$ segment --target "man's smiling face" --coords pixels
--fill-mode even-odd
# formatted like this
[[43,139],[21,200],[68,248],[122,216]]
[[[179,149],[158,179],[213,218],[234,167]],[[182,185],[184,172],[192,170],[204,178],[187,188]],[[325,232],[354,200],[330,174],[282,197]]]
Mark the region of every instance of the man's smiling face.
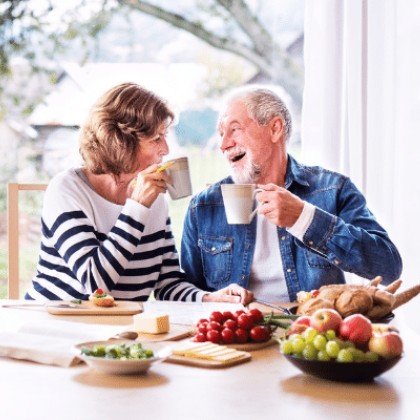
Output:
[[228,105],[219,121],[218,129],[221,140],[220,148],[230,165],[233,179],[237,183],[257,183],[265,162],[270,159],[270,150],[268,146],[270,143],[270,131],[268,127],[259,125],[257,121],[250,117],[247,111],[245,104],[239,100],[235,100]]

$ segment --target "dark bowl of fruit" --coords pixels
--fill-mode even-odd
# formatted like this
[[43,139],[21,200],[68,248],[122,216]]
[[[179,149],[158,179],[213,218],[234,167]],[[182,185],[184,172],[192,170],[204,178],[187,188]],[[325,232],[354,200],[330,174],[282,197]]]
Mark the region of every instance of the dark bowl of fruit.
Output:
[[305,373],[326,379],[338,381],[370,381],[392,368],[400,361],[403,350],[403,343],[398,331],[392,326],[382,323],[375,324],[362,314],[354,314],[344,318],[336,311],[330,308],[320,308],[310,316],[301,316],[294,321],[280,342],[280,351],[288,361]]
[[363,362],[351,362],[349,363],[333,361],[326,361],[310,360],[291,355],[283,354],[286,359],[303,372],[317,377],[334,381],[347,382],[364,382],[371,381],[393,367],[401,360],[401,356],[390,359],[382,359],[371,362],[367,361]]

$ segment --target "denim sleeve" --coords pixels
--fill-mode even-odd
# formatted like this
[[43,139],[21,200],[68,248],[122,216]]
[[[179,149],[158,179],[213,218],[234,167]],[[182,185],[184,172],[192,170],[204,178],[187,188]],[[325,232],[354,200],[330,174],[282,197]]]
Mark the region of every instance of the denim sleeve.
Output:
[[181,269],[186,273],[186,280],[203,290],[208,290],[204,277],[201,259],[200,249],[198,245],[197,210],[192,201],[188,208],[184,221],[183,231],[180,254]]
[[335,196],[335,213],[317,207],[311,224],[305,234],[303,240],[304,245],[317,253],[323,255],[331,263],[344,271],[354,273],[362,277],[369,279],[379,275],[383,277],[383,284],[388,284],[401,276],[402,268],[402,263],[400,255],[396,247],[390,239],[386,231],[379,225],[374,216],[367,207],[365,198],[348,178]]

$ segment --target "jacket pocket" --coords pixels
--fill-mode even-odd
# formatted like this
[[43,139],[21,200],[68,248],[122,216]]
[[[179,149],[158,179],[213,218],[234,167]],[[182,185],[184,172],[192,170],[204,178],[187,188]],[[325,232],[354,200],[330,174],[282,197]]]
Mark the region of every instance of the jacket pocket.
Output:
[[198,241],[198,245],[201,251],[201,255],[204,275],[206,279],[208,286],[215,289],[218,289],[226,284],[227,280],[230,278],[232,270],[232,255],[233,241],[231,238],[223,237],[208,236],[202,235]]
[[317,254],[317,253],[306,250],[305,251],[306,258],[308,262],[309,267],[316,268],[328,269],[334,267],[334,265],[329,262],[327,258],[322,257],[322,256]]

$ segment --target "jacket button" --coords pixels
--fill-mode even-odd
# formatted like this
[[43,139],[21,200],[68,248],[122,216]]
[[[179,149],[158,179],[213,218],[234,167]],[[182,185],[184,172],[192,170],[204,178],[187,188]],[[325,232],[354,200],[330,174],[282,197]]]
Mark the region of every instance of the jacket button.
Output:
[[309,245],[312,246],[314,245],[314,242],[313,241],[309,241]]
[[293,269],[289,268],[287,270],[288,273],[292,272],[292,270]]

